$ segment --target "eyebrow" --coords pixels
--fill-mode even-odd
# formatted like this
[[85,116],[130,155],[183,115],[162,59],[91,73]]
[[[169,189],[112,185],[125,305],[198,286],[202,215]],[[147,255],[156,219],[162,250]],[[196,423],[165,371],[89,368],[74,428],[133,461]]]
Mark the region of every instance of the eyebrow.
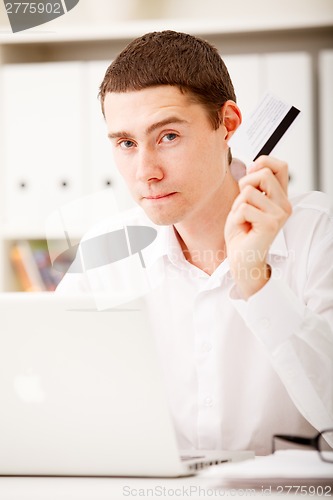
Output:
[[[189,122],[185,120],[178,117],[173,116],[165,119],[152,124],[146,129],[145,134],[148,135],[150,134],[157,129],[167,125],[175,123],[178,124],[188,124]],[[107,136],[111,139],[123,137],[134,137],[132,136],[134,135],[129,132],[124,131],[121,131],[117,132],[110,132]]]

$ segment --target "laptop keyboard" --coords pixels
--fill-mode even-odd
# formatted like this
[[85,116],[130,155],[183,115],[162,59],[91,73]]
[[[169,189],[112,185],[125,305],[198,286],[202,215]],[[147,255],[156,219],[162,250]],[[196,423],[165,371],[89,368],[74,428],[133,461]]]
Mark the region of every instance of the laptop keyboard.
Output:
[[189,465],[189,469],[194,470],[201,470],[208,467],[215,465],[218,465],[222,463],[228,462],[228,460],[224,459],[205,460],[205,456],[185,455],[184,455],[180,457],[182,461],[193,460],[197,460],[199,461]]

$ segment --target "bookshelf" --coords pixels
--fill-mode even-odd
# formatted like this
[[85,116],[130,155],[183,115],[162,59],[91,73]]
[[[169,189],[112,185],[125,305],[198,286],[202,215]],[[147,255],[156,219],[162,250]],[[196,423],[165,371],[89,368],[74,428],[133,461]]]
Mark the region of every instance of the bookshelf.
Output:
[[[128,208],[132,204],[114,166],[96,96],[99,84],[109,63],[131,39],[148,31],[167,29],[185,31],[204,37],[217,46],[226,62],[234,81],[239,102],[244,114],[252,109],[267,88],[302,110],[302,119],[290,132],[275,154],[288,161],[291,168],[290,191],[295,192],[319,188],[333,195],[332,176],[327,173],[333,159],[330,141],[331,133],[332,100],[323,106],[320,89],[324,88],[328,94],[332,75],[332,56],[322,55],[333,53],[333,17],[298,23],[282,22],[223,23],[218,21],[205,22],[180,20],[123,22],[107,27],[77,27],[56,32],[23,32],[15,36],[0,29],[0,97],[1,105],[0,128],[0,291],[15,291],[21,287],[10,261],[13,245],[26,241],[33,246],[46,238],[45,225],[48,215],[61,207],[70,206],[71,202],[111,188],[119,208]],[[63,246],[65,240],[63,230],[55,228],[51,239]]]

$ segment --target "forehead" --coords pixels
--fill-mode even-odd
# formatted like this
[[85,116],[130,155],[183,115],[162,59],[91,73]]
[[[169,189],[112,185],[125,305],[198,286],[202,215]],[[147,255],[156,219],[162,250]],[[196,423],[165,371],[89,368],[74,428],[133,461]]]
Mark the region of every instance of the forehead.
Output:
[[168,116],[174,116],[187,121],[191,123],[194,119],[198,119],[200,114],[205,115],[205,111],[202,105],[197,103],[190,99],[189,95],[182,93],[178,87],[173,86],[163,85],[164,86],[150,87],[142,90],[117,93],[114,92],[106,94],[104,102],[104,110],[109,132],[112,132],[114,128],[119,129],[127,129],[136,125],[148,126],[157,121],[161,120]]

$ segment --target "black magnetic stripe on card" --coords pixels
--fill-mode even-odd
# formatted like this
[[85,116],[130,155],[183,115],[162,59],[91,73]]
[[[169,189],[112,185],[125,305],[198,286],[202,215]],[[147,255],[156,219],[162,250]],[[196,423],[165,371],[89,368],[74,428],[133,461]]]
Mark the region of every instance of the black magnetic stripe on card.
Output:
[[292,106],[287,114],[278,126],[273,133],[253,160],[254,162],[260,155],[269,155],[273,149],[290,126],[296,118],[301,111]]

